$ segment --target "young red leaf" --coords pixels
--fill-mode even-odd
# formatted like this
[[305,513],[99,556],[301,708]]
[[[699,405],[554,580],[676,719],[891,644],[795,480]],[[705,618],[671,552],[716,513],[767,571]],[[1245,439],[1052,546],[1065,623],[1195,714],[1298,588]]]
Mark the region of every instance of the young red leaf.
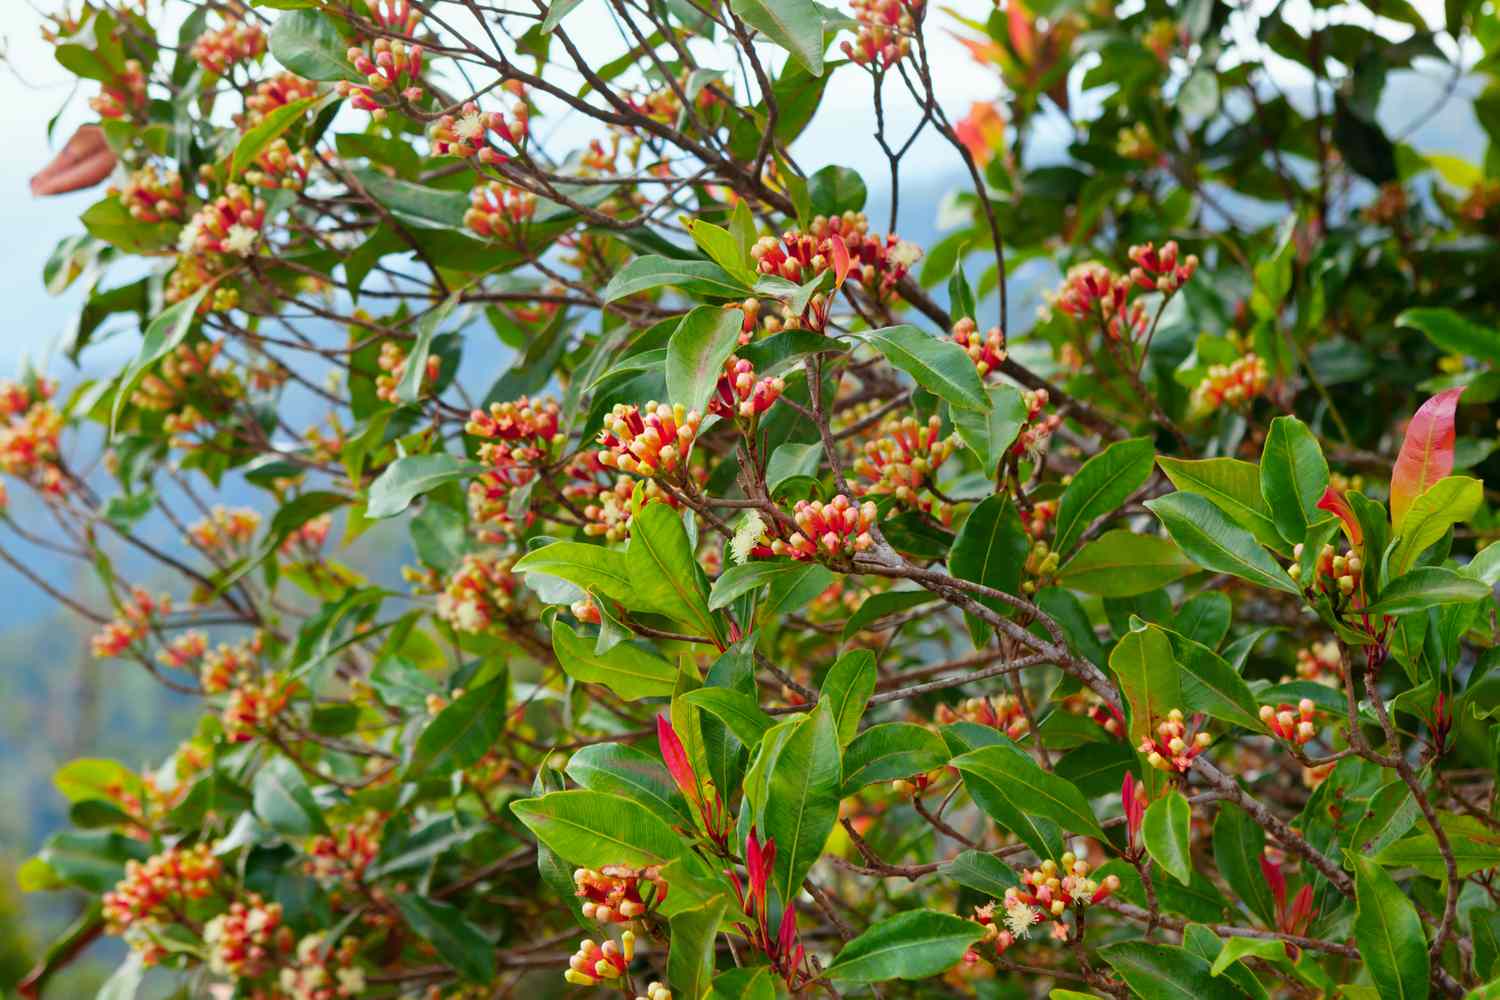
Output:
[[1029,10],[1017,0],[1009,0],[1007,8],[1009,36],[1013,49],[1022,62],[1029,65],[1033,60],[1036,50],[1036,41],[1034,20]]
[[1454,420],[1458,399],[1465,388],[1459,387],[1443,391],[1427,400],[1418,410],[1409,423],[1403,444],[1392,471],[1390,497],[1393,528],[1399,534],[1404,517],[1414,500],[1431,485],[1450,474],[1453,467],[1455,433]]
[[1335,491],[1330,485],[1316,506],[1320,509],[1333,513],[1341,520],[1345,532],[1352,546],[1359,546],[1362,541],[1362,531],[1359,523],[1346,499],[1342,493]]
[[697,780],[683,744],[665,715],[658,714],[657,719],[657,731],[660,750],[668,770],[677,786],[690,801],[697,802],[699,798]]
[[848,249],[841,236],[835,234],[830,241],[835,269],[835,290],[842,286],[850,270],[850,258]]

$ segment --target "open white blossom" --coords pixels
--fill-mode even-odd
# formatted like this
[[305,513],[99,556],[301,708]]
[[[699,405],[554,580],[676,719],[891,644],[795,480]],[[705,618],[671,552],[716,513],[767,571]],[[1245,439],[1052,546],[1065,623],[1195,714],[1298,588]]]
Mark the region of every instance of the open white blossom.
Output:
[[757,511],[747,511],[740,519],[730,544],[732,554],[736,562],[743,564],[748,562],[752,551],[766,530],[765,522]]
[[224,245],[227,252],[240,256],[249,256],[253,251],[259,235],[256,230],[240,225],[233,225],[228,231],[224,240]]

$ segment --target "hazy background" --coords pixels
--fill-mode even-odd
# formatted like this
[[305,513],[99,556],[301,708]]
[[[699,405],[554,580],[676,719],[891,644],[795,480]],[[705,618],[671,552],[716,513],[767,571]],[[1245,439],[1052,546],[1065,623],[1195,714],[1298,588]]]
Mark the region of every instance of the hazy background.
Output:
[[[54,897],[16,899],[12,868],[65,820],[64,803],[51,789],[50,775],[59,762],[75,756],[111,756],[133,766],[152,764],[187,733],[196,708],[171,698],[140,671],[124,663],[91,659],[86,626],[56,610],[46,596],[0,564],[0,758],[8,765],[0,770],[0,983],[5,982],[7,924],[15,924],[34,946],[43,945],[70,914],[71,902]],[[47,123],[69,97],[69,80],[37,33],[42,19],[27,3],[5,0],[0,26],[5,62],[0,68],[0,148],[10,152],[0,158],[0,332],[0,376],[16,373],[28,356],[68,385],[134,354],[140,339],[132,331],[90,351],[84,373],[63,359],[45,362],[81,302],[79,288],[50,299],[40,281],[41,268],[56,242],[81,230],[75,218],[103,194],[99,189],[46,200],[31,198],[26,183],[79,124],[92,118],[80,94],[47,141]],[[871,217],[882,224],[888,207],[884,162],[868,130],[868,77],[845,72],[835,77],[818,117],[796,150],[805,170],[836,162],[860,170],[869,185]],[[1484,142],[1465,100],[1478,86],[1467,79],[1440,112],[1416,123],[1439,95],[1449,72],[1436,64],[1391,78],[1379,116],[1387,129],[1423,149],[1479,160]],[[929,245],[940,230],[941,196],[962,178],[953,150],[931,140],[919,143],[904,163],[900,232],[918,244]],[[971,102],[996,97],[998,82],[944,31],[946,16],[934,8],[931,39],[944,107],[955,120],[966,113]],[[1021,267],[1013,278],[1012,329],[1022,329],[1056,272],[1044,261]],[[87,594],[87,584],[54,558],[24,546],[0,527],[0,541],[58,586]],[[497,347],[483,345],[467,367],[482,393],[508,360]],[[1037,159],[1060,158],[1068,136],[1065,124],[1054,121],[1033,145]],[[1295,99],[1307,93],[1307,81],[1283,63],[1277,81]],[[959,0],[956,6],[979,18],[990,9],[989,0]],[[587,34],[588,18],[581,11],[568,20],[569,29]],[[1417,7],[1440,22],[1441,4],[1418,2]],[[81,983],[77,992],[60,986],[56,996],[88,996]],[[28,508],[18,503],[15,516],[24,520]],[[399,563],[386,552],[384,570]],[[1392,29],[1393,38],[1403,37],[1410,29]]]

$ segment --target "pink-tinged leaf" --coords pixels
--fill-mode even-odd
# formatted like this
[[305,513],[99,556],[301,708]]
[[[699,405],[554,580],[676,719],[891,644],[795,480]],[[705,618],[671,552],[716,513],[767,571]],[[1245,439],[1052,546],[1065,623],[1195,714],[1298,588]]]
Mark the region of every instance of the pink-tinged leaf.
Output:
[[1127,771],[1123,778],[1121,793],[1122,805],[1127,824],[1127,843],[1133,849],[1138,845],[1145,808],[1143,798],[1139,793],[1139,786],[1133,774]]
[[1418,410],[1409,423],[1404,441],[1392,471],[1390,495],[1393,530],[1399,535],[1405,515],[1416,498],[1433,484],[1451,474],[1454,459],[1455,415],[1459,397],[1465,387],[1446,390],[1428,399]]
[[47,196],[63,194],[95,186],[108,178],[117,163],[116,157],[106,140],[102,129],[94,125],[86,125],[79,128],[53,160],[30,180],[32,195]]
[[846,245],[841,236],[835,234],[830,241],[835,269],[835,291],[842,286],[850,270],[850,256]]
[[1290,922],[1293,926],[1302,925],[1313,913],[1313,894],[1311,884],[1304,884],[1296,896],[1291,909]]
[[699,796],[696,776],[689,761],[684,747],[667,717],[661,714],[657,715],[657,731],[660,750],[665,764],[678,787],[689,800],[696,802]]
[[1351,546],[1359,546],[1362,542],[1362,531],[1360,525],[1344,495],[1336,491],[1331,486],[1326,488],[1323,497],[1316,503],[1318,508],[1334,514],[1340,519]]
[[1261,870],[1264,877],[1271,890],[1277,906],[1278,913],[1284,913],[1286,904],[1286,897],[1287,887],[1285,877],[1279,865],[1269,860],[1263,853],[1259,860]]
[[763,849],[753,826],[747,838],[746,865],[751,895],[757,907],[756,913],[764,917],[768,880],[774,863],[775,849],[774,839],[768,839]]
[[1036,46],[1034,20],[1031,14],[1019,0],[1008,0],[1007,11],[1009,34],[1013,50],[1024,64],[1031,64],[1035,58]]

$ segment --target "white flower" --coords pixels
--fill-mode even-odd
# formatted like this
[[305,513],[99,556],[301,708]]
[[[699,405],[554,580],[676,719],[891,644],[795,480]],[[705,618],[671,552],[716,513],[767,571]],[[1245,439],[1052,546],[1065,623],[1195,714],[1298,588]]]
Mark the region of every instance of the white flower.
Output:
[[759,513],[753,510],[745,512],[738,524],[730,545],[732,554],[736,562],[743,564],[749,561],[752,550],[765,532],[765,524]]
[[358,968],[345,968],[337,970],[337,977],[341,988],[345,996],[353,997],[362,995],[366,988],[366,982],[363,970]]
[[196,252],[198,240],[201,234],[201,221],[199,215],[194,215],[180,232],[177,250],[183,254],[191,254]]
[[889,252],[888,256],[891,261],[909,269],[923,254],[922,249],[914,243],[901,239]]
[[476,111],[460,116],[455,125],[455,133],[465,140],[474,141],[480,140],[487,130],[484,116],[480,112]]
[[1008,931],[1016,938],[1023,939],[1029,937],[1029,928],[1042,920],[1040,914],[1031,906],[1016,900],[1007,902],[1005,909],[1005,924]]
[[224,247],[226,252],[240,256],[248,256],[253,252],[258,236],[258,232],[248,227],[236,224],[229,229],[224,240]]

